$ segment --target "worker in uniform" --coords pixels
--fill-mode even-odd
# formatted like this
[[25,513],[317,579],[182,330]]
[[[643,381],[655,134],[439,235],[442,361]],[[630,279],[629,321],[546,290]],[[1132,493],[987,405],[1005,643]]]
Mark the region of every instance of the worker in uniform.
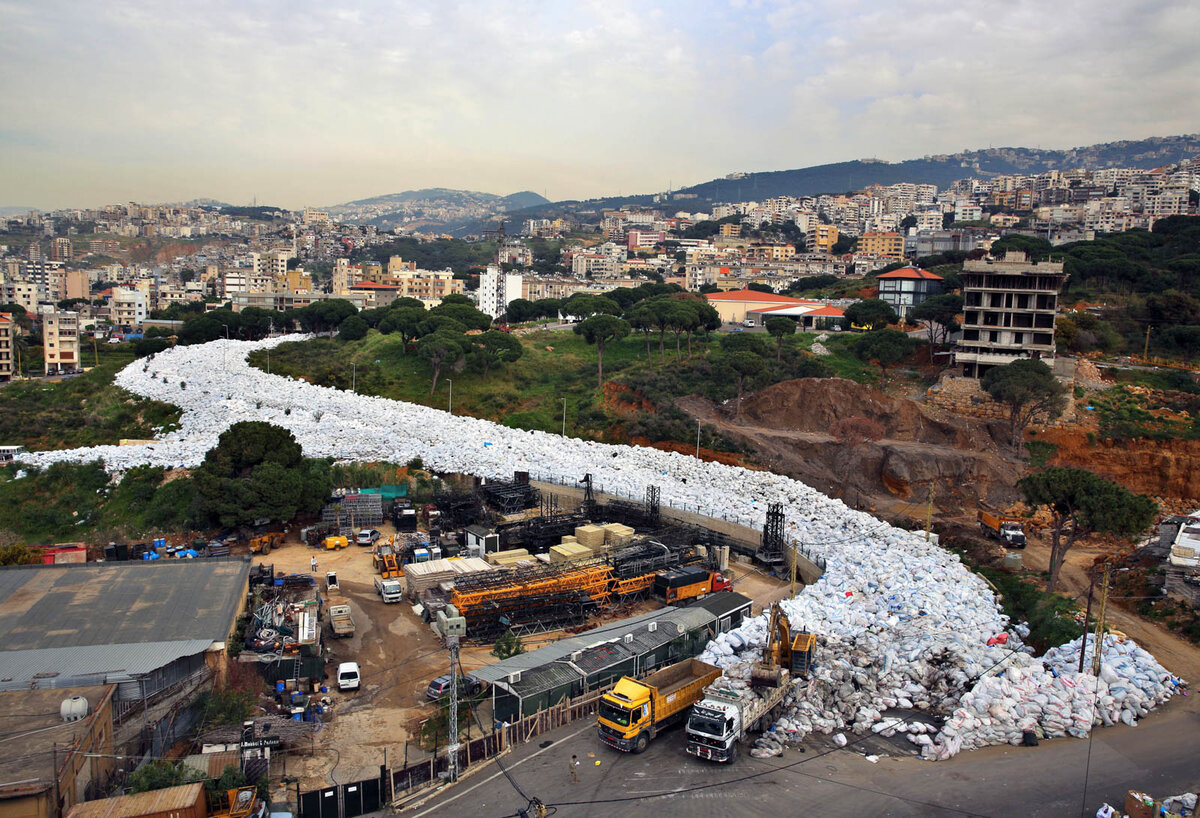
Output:
[[570,773],[570,783],[574,784],[578,782],[578,768],[580,763],[577,758],[577,755],[573,754],[570,759],[569,771]]

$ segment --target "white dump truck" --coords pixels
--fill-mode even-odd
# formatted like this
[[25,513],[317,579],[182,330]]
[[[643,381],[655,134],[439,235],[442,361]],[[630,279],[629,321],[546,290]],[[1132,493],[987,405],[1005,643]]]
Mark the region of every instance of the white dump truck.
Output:
[[704,691],[702,699],[694,705],[686,726],[687,752],[702,759],[731,764],[736,758],[739,743],[745,740],[750,733],[768,728],[776,719],[781,704],[791,688],[791,678],[788,670],[783,669],[778,687],[734,688],[723,677]]

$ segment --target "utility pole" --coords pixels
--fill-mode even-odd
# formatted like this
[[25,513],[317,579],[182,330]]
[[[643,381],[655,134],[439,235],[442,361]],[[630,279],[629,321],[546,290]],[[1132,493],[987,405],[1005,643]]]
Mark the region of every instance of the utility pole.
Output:
[[1085,657],[1086,649],[1088,641],[1088,630],[1090,623],[1093,598],[1093,594],[1095,586],[1095,576],[1093,573],[1089,585],[1087,601],[1085,612],[1085,620],[1083,624],[1083,633],[1081,639],[1081,650],[1080,654],[1078,672],[1082,674],[1084,669]]
[[1109,587],[1110,569],[1106,565],[1102,579],[1100,603],[1094,637],[1092,671],[1093,675],[1098,677],[1101,667],[1101,661],[1104,631],[1106,618]]
[[356,362],[352,362],[352,392],[356,392]]
[[448,413],[453,415],[452,408],[452,402],[453,390],[452,392],[453,383],[452,379],[448,378],[449,390]]
[[1143,356],[1143,360],[1148,360],[1148,348],[1151,329],[1152,327],[1148,324],[1146,331]]
[[456,781],[458,777],[458,680],[457,671],[459,655],[459,635],[447,635],[446,640],[450,656],[450,667],[451,671],[448,731],[449,744],[448,749],[448,780],[452,782]]
[[798,556],[797,550],[798,544],[794,538],[792,544],[791,579],[791,585],[790,598],[794,599],[796,592],[796,580]]
[[933,494],[932,485],[929,486],[928,493],[925,532],[925,538],[926,542],[929,542],[931,538],[931,529],[933,509]]
[[697,419],[697,433],[696,452],[696,456],[698,460],[700,456],[700,448],[701,426],[701,421]]
[[562,421],[562,436],[565,437],[566,410],[567,399],[564,397],[561,399],[563,404]]

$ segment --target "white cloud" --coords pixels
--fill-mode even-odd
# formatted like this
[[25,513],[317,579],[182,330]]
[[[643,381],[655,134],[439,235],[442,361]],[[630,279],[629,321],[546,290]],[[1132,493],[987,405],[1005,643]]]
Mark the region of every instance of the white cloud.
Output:
[[0,2],[0,146],[0,191],[10,200],[58,207],[134,198],[150,201],[208,195],[226,199],[321,204],[412,187],[440,185],[508,192],[529,186],[559,198],[652,190],[708,179],[734,169],[777,169],[872,155],[891,159],[998,144],[1060,146],[1194,130],[1200,108],[1193,86],[1200,58],[1189,40],[1200,27],[1200,7],[1185,3],[1013,2],[846,2],[660,3],[652,7],[623,0],[575,5],[533,0],[470,3],[366,2],[350,8],[304,1],[267,10],[231,0],[197,4],[130,1],[89,5],[60,0]]

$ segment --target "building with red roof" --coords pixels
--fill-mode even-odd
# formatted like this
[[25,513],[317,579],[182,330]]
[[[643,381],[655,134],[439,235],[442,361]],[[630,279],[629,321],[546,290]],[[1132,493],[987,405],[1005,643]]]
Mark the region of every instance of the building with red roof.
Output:
[[944,292],[945,283],[942,277],[913,265],[877,275],[879,286],[879,299],[889,304],[901,318],[905,317],[910,308]]

